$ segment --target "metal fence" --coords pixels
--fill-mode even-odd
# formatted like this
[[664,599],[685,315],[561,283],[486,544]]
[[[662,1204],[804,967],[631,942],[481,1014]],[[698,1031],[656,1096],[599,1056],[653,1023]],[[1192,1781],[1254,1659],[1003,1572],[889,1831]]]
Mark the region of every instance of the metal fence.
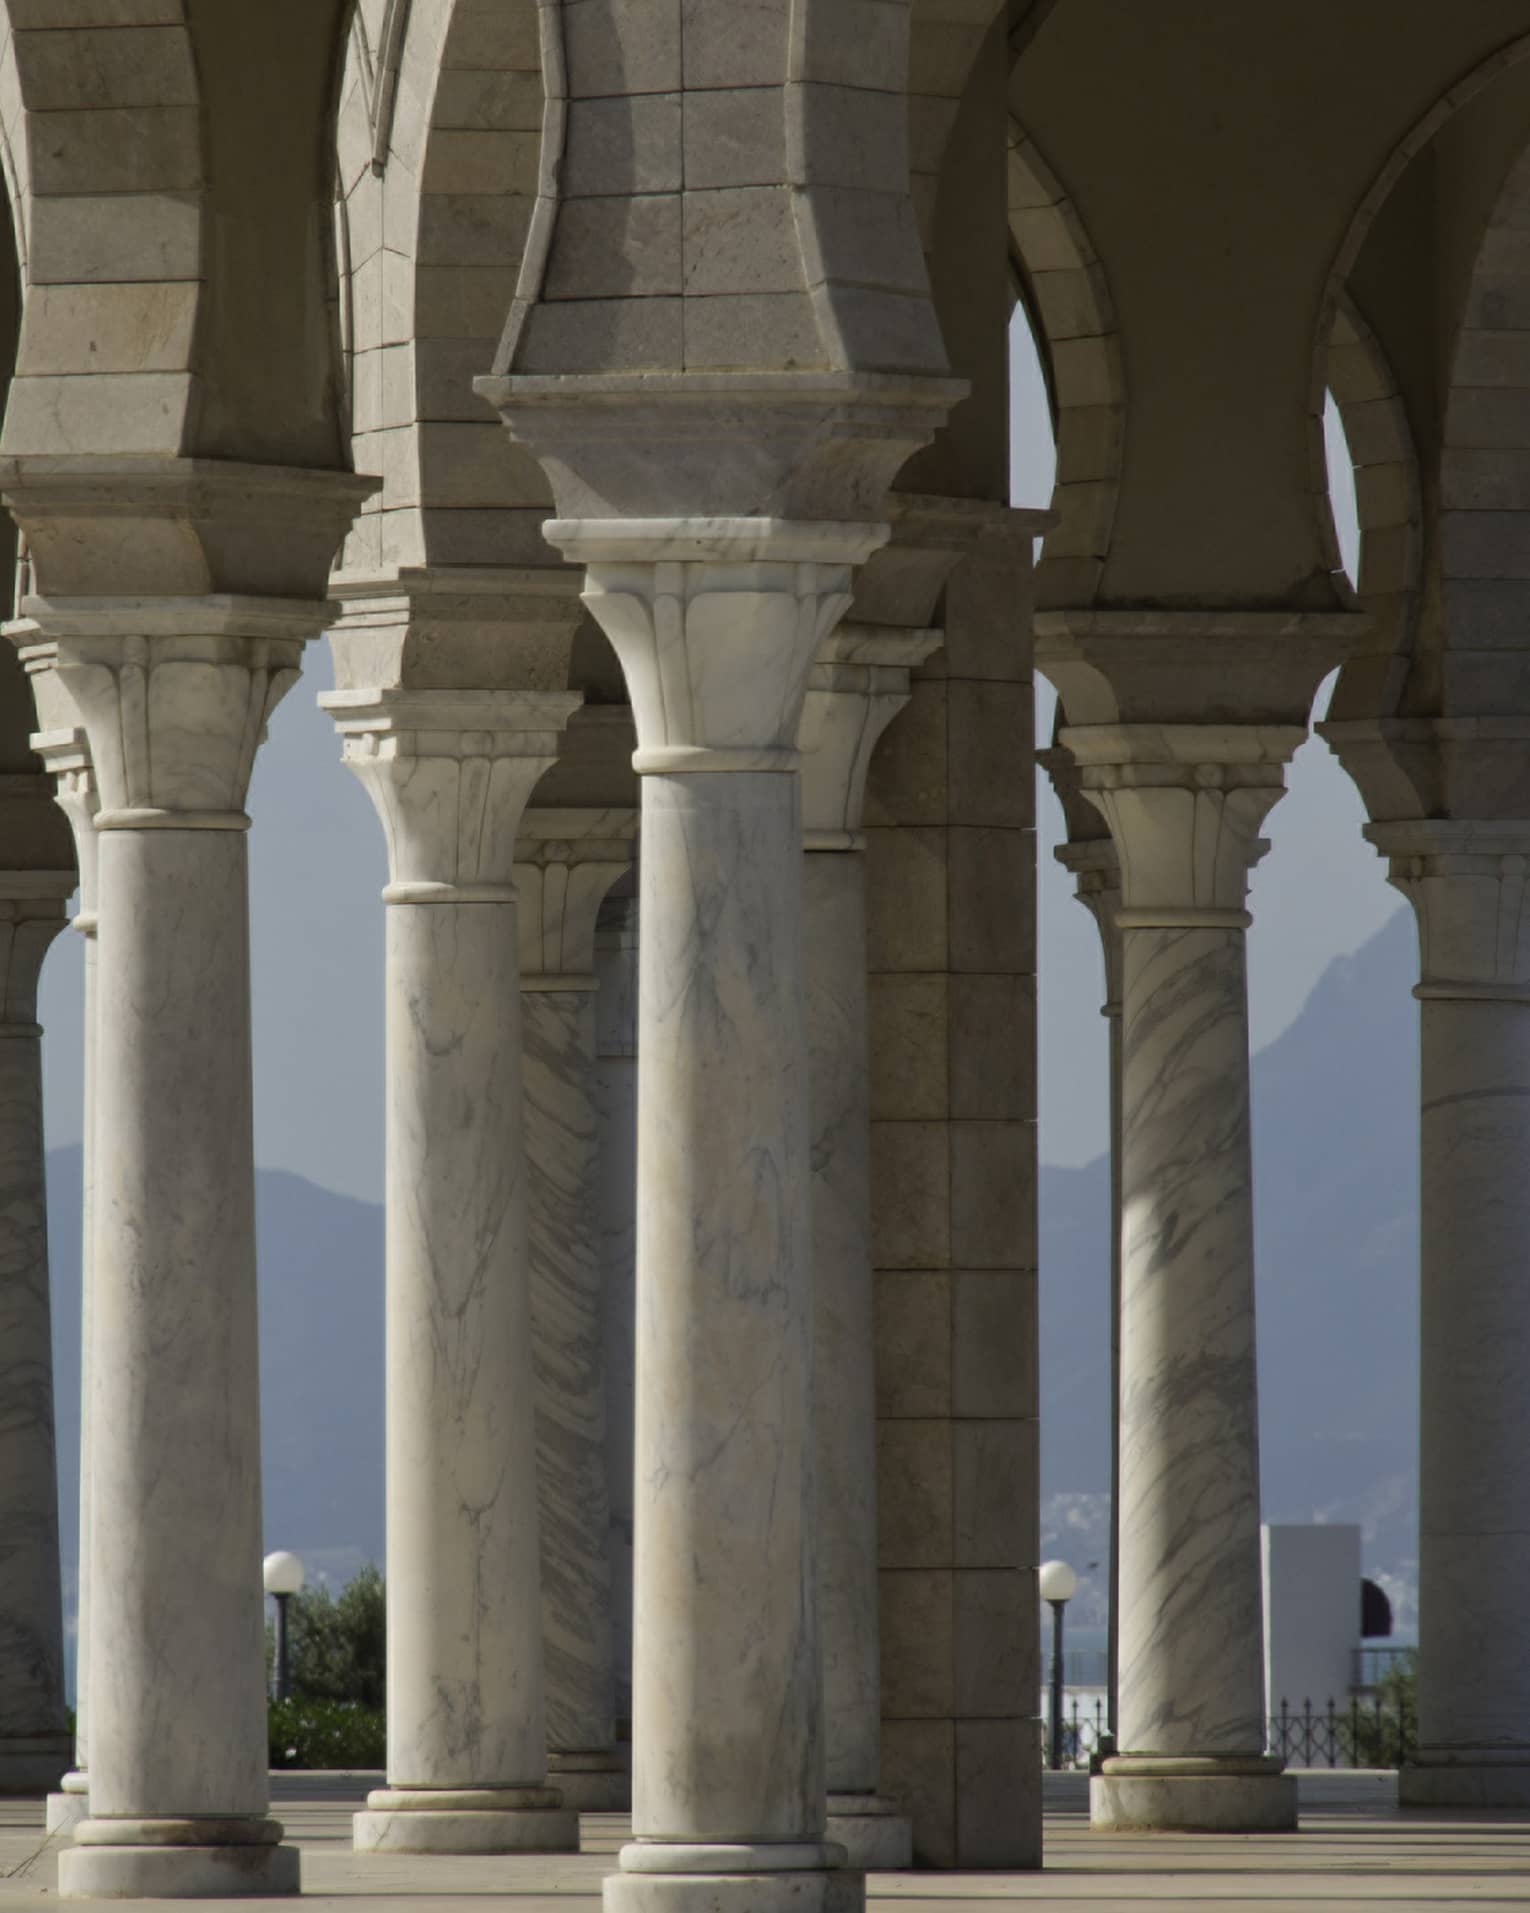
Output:
[[[1295,1768],[1397,1768],[1407,1760],[1416,1746],[1417,1724],[1413,1705],[1407,1696],[1388,1697],[1354,1695],[1343,1705],[1330,1700],[1320,1708],[1305,1700],[1299,1709],[1284,1701],[1267,1722],[1267,1750]],[[1095,1754],[1111,1752],[1103,1697],[1081,1708],[1076,1696],[1063,1712],[1062,1767],[1076,1770],[1089,1767]],[[1048,1745],[1043,1725],[1043,1750]]]

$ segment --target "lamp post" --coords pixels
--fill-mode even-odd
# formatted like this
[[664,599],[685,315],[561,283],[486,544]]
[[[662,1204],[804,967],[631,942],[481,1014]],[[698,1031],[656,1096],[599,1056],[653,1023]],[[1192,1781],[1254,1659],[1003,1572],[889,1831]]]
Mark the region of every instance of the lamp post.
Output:
[[292,1597],[301,1591],[305,1578],[303,1564],[297,1556],[287,1551],[276,1551],[266,1556],[263,1565],[264,1591],[274,1598],[276,1607],[275,1646],[275,1697],[278,1701],[288,1699],[290,1692],[290,1654],[288,1620],[288,1605]]
[[1060,1560],[1051,1560],[1040,1565],[1038,1579],[1040,1596],[1051,1606],[1053,1618],[1049,1752],[1049,1765],[1054,1771],[1062,1767],[1062,1714],[1064,1679],[1063,1636],[1064,1607],[1077,1589],[1077,1576],[1068,1564]]

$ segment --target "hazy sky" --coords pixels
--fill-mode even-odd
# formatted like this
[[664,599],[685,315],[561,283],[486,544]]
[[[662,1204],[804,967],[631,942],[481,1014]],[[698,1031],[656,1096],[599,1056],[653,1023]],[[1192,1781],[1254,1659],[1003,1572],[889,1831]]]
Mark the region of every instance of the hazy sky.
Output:
[[[358,782],[343,769],[333,727],[313,701],[331,682],[327,646],[311,645],[307,673],[276,714],[250,790],[256,1157],[261,1166],[288,1168],[336,1191],[377,1200],[382,1194],[383,907],[378,894],[387,877],[381,830]],[[1320,741],[1302,750],[1268,830],[1274,847],[1255,877],[1250,945],[1252,1030],[1256,1047],[1270,1040],[1293,1018],[1328,961],[1359,946],[1402,901],[1384,883],[1379,861],[1359,835],[1363,815],[1352,786]],[[1053,855],[1061,816],[1043,778],[1039,807],[1041,1147],[1045,1161],[1084,1162],[1106,1147],[1105,1029],[1098,1013],[1102,985],[1096,932]],[[45,965],[40,1013],[45,1029],[45,1086],[50,1147],[80,1139],[81,1084],[79,939],[60,936]],[[1016,325],[1014,502],[1045,505],[1052,489],[1052,440],[1039,371],[1022,321]],[[1038,681],[1037,734],[1050,740],[1053,698]],[[1340,534],[1354,547],[1352,504]]]

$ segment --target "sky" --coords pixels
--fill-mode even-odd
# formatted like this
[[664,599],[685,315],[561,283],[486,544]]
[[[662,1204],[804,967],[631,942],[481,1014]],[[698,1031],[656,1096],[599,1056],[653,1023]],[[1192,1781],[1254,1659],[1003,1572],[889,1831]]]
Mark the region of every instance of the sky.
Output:
[[[314,698],[333,683],[326,644],[311,644],[305,674],[278,709],[258,759],[249,797],[256,1160],[263,1167],[288,1169],[336,1192],[376,1201],[383,1191],[383,887],[387,870],[381,829],[359,783],[341,766],[338,739]],[[1296,757],[1287,795],[1270,816],[1271,851],[1254,876],[1249,954],[1252,1040],[1260,1048],[1292,1021],[1327,963],[1356,949],[1402,902],[1384,883],[1380,862],[1359,835],[1364,816],[1352,785],[1320,741],[1310,741]],[[1107,1145],[1106,1037],[1099,1009],[1103,984],[1096,930],[1051,853],[1062,830],[1060,812],[1043,777],[1038,804],[1039,899],[1040,1143],[1043,1161],[1064,1165],[1087,1162]],[[58,937],[44,967],[38,1012],[44,1027],[45,1112],[50,1148],[80,1140],[82,953],[78,937]],[[1045,506],[1052,489],[1053,451],[1044,388],[1024,319],[1017,313],[1013,342],[1013,502]],[[1352,567],[1357,534],[1342,435],[1330,420],[1330,457],[1340,534]],[[1038,679],[1037,736],[1050,742],[1054,699]]]

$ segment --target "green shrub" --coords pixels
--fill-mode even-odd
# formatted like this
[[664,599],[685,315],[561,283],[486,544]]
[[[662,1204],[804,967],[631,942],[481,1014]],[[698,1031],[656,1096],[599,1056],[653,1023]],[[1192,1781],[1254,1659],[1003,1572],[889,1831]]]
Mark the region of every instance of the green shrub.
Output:
[[276,1768],[325,1769],[382,1768],[386,1763],[386,1732],[384,1712],[354,1702],[295,1698],[270,1703],[268,1726],[270,1767]]

